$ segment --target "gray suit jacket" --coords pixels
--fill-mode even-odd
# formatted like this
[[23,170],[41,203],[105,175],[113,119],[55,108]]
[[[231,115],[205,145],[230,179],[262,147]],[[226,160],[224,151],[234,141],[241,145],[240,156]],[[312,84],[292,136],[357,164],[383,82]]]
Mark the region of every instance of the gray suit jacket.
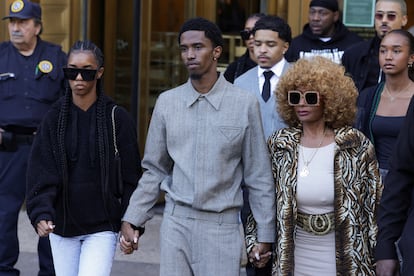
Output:
[[[237,86],[255,95],[259,102],[260,106],[263,127],[266,140],[276,131],[287,126],[280,117],[277,111],[277,107],[276,98],[273,91],[272,95],[266,103],[261,96],[261,89],[259,86],[258,70],[259,66],[256,66],[243,74],[236,79],[234,83]],[[290,63],[286,63],[283,69],[282,76],[287,70],[291,66]]]

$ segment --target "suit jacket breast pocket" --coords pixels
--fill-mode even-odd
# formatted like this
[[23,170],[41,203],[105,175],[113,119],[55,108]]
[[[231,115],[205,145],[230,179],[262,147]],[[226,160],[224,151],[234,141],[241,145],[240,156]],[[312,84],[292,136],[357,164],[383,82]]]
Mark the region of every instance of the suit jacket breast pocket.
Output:
[[219,132],[216,139],[218,139],[216,146],[220,149],[221,155],[233,158],[240,155],[242,151],[243,132],[241,127],[231,126],[219,126],[218,129]]

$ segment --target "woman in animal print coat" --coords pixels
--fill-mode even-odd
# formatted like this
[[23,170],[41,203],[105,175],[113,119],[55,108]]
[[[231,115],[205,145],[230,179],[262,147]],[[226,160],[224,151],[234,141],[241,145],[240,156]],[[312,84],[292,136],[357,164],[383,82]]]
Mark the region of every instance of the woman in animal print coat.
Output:
[[375,275],[373,250],[375,245],[377,231],[376,212],[382,189],[378,166],[373,145],[361,132],[351,127],[355,117],[357,92],[352,79],[344,74],[344,68],[322,57],[299,60],[280,80],[276,93],[278,104],[278,111],[289,127],[277,131],[268,140],[276,189],[276,241],[272,254],[258,252],[256,245],[256,234],[258,230],[253,218],[249,217],[246,233],[246,238],[250,261],[261,268],[271,257],[273,264],[272,275]]

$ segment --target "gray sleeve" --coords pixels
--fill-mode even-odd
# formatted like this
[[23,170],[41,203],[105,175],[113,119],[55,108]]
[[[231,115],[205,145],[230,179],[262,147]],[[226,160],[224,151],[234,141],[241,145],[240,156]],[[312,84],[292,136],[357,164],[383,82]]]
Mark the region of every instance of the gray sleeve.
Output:
[[171,170],[173,162],[167,151],[166,136],[166,126],[162,114],[162,104],[158,101],[154,109],[147,137],[142,166],[144,173],[139,181],[136,189],[132,195],[127,209],[122,220],[130,223],[136,226],[141,226],[153,216],[151,210],[159,198],[160,192],[160,185],[162,181],[167,178]]
[[272,173],[270,155],[265,140],[262,127],[259,105],[255,99],[255,103],[251,105],[248,111],[250,124],[245,139],[243,147],[244,181],[249,193],[249,201],[254,218],[257,224],[257,237],[259,242],[274,242],[275,238],[275,187]]

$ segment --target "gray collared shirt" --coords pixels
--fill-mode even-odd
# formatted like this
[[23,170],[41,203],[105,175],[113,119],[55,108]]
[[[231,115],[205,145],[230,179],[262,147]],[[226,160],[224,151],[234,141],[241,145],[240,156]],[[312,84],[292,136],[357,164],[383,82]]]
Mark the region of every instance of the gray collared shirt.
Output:
[[218,213],[241,208],[243,201],[240,183],[244,182],[249,191],[251,209],[258,226],[258,241],[263,242],[273,242],[275,230],[275,191],[269,155],[262,128],[259,106],[256,98],[249,93],[245,93],[227,81],[220,75],[219,79],[207,94],[200,94],[193,87],[190,81],[176,88],[165,92],[160,95],[155,106],[148,133],[142,165],[144,172],[131,199],[123,220],[138,226],[143,224],[152,216],[151,209],[158,199],[160,190],[166,191],[166,199],[179,204],[184,204],[198,210]]

